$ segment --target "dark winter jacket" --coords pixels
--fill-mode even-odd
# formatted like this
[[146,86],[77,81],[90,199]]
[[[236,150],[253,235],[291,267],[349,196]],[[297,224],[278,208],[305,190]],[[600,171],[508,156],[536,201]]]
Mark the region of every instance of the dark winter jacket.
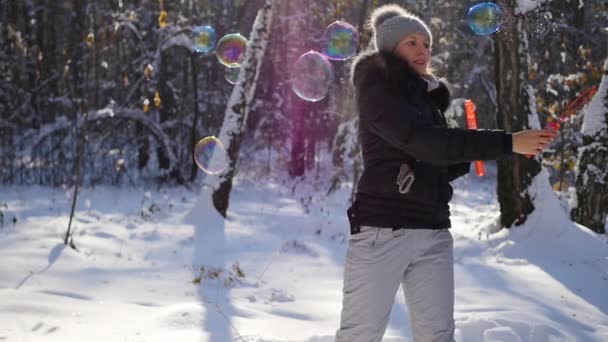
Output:
[[360,55],[353,63],[352,75],[359,112],[359,132],[365,171],[359,180],[355,201],[348,212],[352,232],[356,233],[359,225],[367,225],[390,228],[415,228],[442,229],[451,227],[448,201],[452,198],[453,190],[449,182],[469,172],[471,160],[491,160],[512,154],[512,136],[501,130],[470,130],[459,128],[448,128],[443,114],[450,103],[450,93],[445,83],[441,82],[439,88],[429,92],[427,83],[404,61],[390,53],[370,51]]

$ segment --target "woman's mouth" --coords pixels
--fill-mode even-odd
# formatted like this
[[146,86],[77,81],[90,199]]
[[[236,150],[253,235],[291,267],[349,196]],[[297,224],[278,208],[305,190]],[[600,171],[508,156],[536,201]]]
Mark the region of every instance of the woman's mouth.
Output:
[[426,61],[424,60],[417,59],[419,60],[414,60],[414,64],[420,66],[424,66],[426,63]]

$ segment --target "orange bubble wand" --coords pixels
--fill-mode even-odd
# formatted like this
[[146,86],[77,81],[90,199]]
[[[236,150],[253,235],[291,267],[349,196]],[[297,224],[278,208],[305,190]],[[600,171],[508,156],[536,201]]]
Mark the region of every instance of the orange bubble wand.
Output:
[[[588,88],[581,92],[581,94],[574,100],[569,103],[564,111],[553,121],[548,121],[545,129],[549,131],[559,132],[562,124],[567,122],[571,116],[575,114],[579,111],[593,98],[597,91],[597,86],[593,86]],[[531,158],[534,156],[532,155],[528,155],[525,157]]]
[[597,92],[597,86],[592,86],[582,91],[580,95],[574,100],[570,102],[562,114],[558,117],[556,121],[550,122],[548,124],[553,130],[558,131],[560,128],[562,123],[568,122],[570,116],[575,114],[590,101]]
[[[477,120],[476,109],[475,105],[472,100],[468,99],[465,102],[465,109],[468,129],[478,129]],[[476,161],[474,162],[477,175],[480,177],[484,176],[485,172],[484,165],[482,161]]]

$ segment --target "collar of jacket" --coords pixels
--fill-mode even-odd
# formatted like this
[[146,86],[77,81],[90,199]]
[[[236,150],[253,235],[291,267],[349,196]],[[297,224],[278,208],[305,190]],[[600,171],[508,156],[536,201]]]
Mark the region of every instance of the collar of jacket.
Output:
[[351,72],[355,86],[367,77],[372,73],[379,74],[383,80],[387,82],[392,89],[412,100],[419,101],[428,95],[436,106],[443,112],[447,109],[450,103],[450,92],[447,83],[444,79],[439,79],[439,86],[431,91],[428,91],[428,83],[405,61],[390,52],[368,51],[362,53],[353,61],[352,70]]

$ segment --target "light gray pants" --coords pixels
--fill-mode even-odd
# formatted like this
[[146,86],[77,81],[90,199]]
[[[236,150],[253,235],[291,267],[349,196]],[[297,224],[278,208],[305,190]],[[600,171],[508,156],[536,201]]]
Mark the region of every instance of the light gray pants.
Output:
[[414,342],[454,342],[454,284],[453,239],[448,229],[437,230],[423,229],[402,229],[394,231],[388,228],[377,228],[363,225],[360,232],[349,237],[344,273],[343,298],[340,327],[336,334],[336,342],[377,342],[381,341],[389,321],[390,314],[399,285],[402,285],[409,314]]

